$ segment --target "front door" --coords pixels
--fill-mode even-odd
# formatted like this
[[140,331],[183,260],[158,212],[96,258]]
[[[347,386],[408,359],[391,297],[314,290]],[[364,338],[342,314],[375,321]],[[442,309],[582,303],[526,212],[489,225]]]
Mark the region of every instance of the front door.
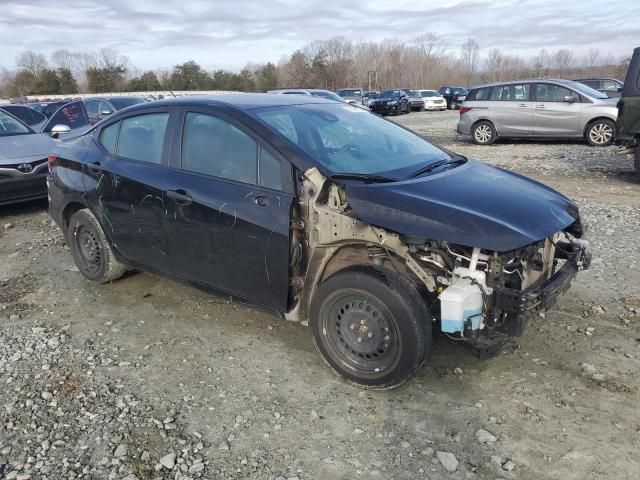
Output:
[[[42,128],[43,133],[51,134],[53,128],[57,125],[64,125],[69,127],[73,131],[79,131],[88,127],[89,125],[89,120],[83,101],[76,101],[65,104],[57,110]],[[64,136],[69,134],[62,134],[59,138],[64,138]]]
[[530,89],[531,85],[527,83],[521,84],[512,84],[500,85],[493,87],[489,107],[490,117],[496,128],[500,136],[521,136],[525,137],[531,134],[533,125],[532,116],[532,103],[530,100]]
[[[547,83],[539,83],[535,85],[535,98],[533,110],[533,117],[534,135],[538,136],[559,137],[573,137],[579,134],[578,129],[582,106],[580,102],[580,95],[568,89],[555,84]],[[571,97],[577,101],[570,102],[565,100]]]
[[84,163],[85,192],[92,208],[102,225],[107,235],[121,254],[131,262],[169,272],[169,250],[164,226],[165,206],[164,192],[165,188],[167,148],[171,137],[170,133],[171,115],[166,111],[161,110],[130,116],[100,128],[93,139],[100,145]]
[[293,195],[287,192],[282,178],[288,164],[241,125],[214,110],[184,112],[183,133],[175,137],[172,160],[172,168],[166,193],[167,203],[167,230],[174,274],[178,275],[253,301],[284,310],[287,305],[289,269],[289,219]]

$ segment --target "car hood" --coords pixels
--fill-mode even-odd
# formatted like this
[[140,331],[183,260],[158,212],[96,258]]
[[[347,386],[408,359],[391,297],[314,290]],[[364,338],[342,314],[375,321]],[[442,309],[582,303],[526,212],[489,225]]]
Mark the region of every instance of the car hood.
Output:
[[23,135],[16,135],[4,137],[0,137],[0,164],[13,164],[20,161],[31,161],[34,159],[46,158],[53,149],[55,142],[52,138],[45,134],[27,134]]
[[528,178],[472,160],[460,166],[440,173],[405,181],[373,184],[345,183],[347,197],[355,216],[361,221],[406,235],[414,236],[502,252],[511,250],[536,242],[568,227],[579,218],[578,207],[568,198],[548,187]]

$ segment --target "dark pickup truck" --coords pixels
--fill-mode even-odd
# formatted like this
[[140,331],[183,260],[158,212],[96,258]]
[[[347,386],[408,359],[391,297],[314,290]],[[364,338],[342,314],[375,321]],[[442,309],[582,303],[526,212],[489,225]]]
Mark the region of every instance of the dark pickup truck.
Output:
[[628,69],[624,85],[618,107],[616,143],[626,148],[622,152],[627,153],[633,152],[635,161],[635,170],[640,175],[640,47],[634,49],[633,55]]

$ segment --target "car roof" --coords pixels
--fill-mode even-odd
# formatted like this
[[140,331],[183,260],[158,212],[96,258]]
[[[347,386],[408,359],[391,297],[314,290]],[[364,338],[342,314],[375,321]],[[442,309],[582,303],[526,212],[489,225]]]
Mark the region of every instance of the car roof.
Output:
[[152,106],[181,105],[207,105],[216,106],[225,105],[234,107],[240,110],[250,110],[260,108],[295,105],[316,104],[337,104],[337,101],[331,100],[309,95],[276,95],[265,93],[237,93],[233,94],[197,95],[189,96],[150,102],[129,107],[126,111],[130,112],[139,109],[145,109]]
[[517,84],[524,83],[547,82],[565,84],[571,82],[575,82],[572,80],[552,78],[530,78],[526,79],[520,79],[505,81],[488,83],[479,85],[475,85],[470,88],[475,89],[489,87],[504,85]]

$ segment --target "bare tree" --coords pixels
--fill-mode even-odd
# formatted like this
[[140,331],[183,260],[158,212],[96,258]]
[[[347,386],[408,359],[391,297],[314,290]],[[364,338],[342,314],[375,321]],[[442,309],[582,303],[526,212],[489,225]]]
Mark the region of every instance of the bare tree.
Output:
[[562,78],[566,76],[574,61],[574,57],[573,53],[569,50],[565,49],[560,49],[553,55],[552,59],[552,63],[554,67],[555,73],[558,77]]
[[65,49],[61,49],[54,51],[51,55],[51,62],[56,68],[61,69],[67,69],[71,71],[75,70],[75,64],[76,56],[71,52]]
[[591,76],[595,73],[593,71],[597,63],[600,54],[598,48],[591,48],[587,53],[583,61],[584,64],[589,70]]
[[503,78],[504,69],[505,65],[505,57],[497,46],[489,50],[487,57],[485,61],[487,70],[491,81],[501,81]]
[[465,73],[466,85],[470,86],[477,66],[479,51],[479,45],[474,39],[469,38],[462,44],[461,59],[463,68]]
[[17,57],[16,62],[18,67],[28,72],[35,77],[39,77],[42,73],[42,72],[48,68],[48,64],[45,55],[29,50],[24,52]]

